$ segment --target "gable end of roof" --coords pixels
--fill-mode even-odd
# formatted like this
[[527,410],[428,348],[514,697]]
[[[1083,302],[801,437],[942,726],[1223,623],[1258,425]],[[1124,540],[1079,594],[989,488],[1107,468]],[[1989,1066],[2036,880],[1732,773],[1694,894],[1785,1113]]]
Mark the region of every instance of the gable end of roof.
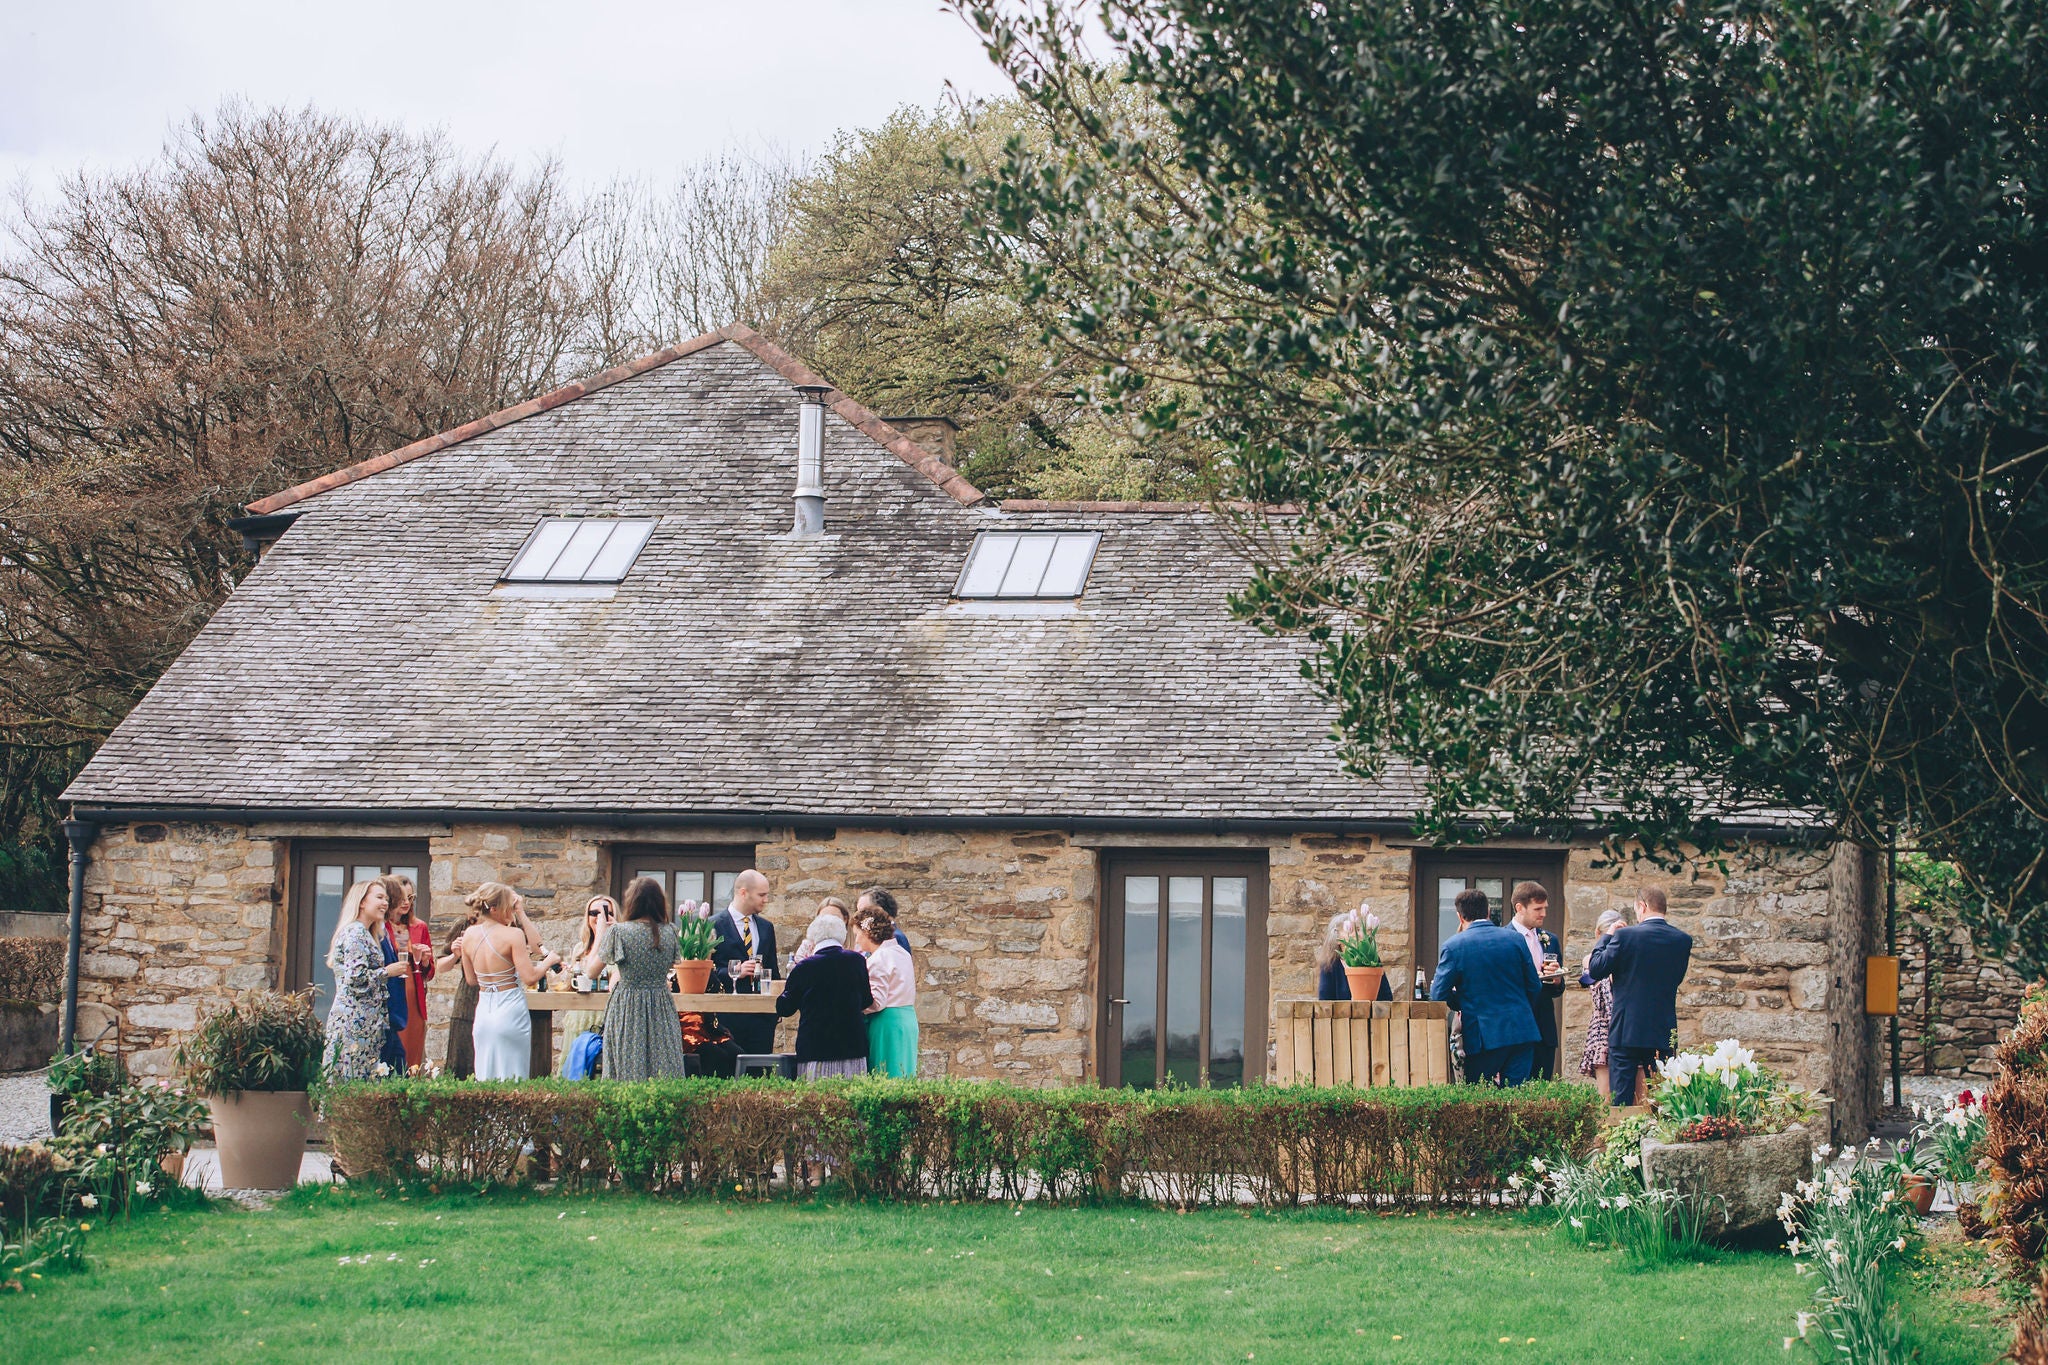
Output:
[[735,323],[620,365],[446,431],[291,487],[246,505],[250,515],[265,516],[281,512],[319,494],[341,487],[542,413],[727,341],[740,345],[793,384],[828,388],[827,404],[840,417],[918,471],[963,507],[984,504],[988,498],[954,469],[902,434],[861,404],[831,386],[799,360],[743,324]]

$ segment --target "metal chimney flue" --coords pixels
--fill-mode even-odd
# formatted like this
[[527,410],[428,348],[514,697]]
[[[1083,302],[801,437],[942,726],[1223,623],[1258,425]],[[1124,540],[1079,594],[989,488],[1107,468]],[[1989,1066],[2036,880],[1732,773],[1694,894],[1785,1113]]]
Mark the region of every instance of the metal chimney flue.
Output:
[[800,399],[794,534],[799,536],[818,535],[825,530],[825,497],[822,482],[822,454],[824,423],[823,397],[829,390],[823,385],[798,385],[797,389]]

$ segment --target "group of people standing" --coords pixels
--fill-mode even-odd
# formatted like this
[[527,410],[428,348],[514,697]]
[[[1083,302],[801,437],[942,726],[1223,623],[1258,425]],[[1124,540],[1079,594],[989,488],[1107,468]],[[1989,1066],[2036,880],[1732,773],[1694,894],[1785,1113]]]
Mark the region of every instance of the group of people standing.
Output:
[[[610,980],[602,1010],[569,1012],[564,1029],[572,1039],[587,1028],[601,1033],[601,1070],[606,1079],[634,1080],[684,1076],[691,1051],[713,1062],[706,1070],[728,1074],[739,1055],[772,1053],[777,1018],[797,1016],[795,1057],[801,1076],[915,1075],[918,1051],[915,974],[893,893],[879,886],[860,893],[852,910],[837,896],[823,900],[785,974],[777,952],[775,926],[763,914],[771,887],[764,873],[752,869],[738,875],[729,907],[715,915],[712,990],[757,996],[782,981],[773,1012],[679,1012],[671,995],[679,934],[661,883],[645,876],[634,880],[617,903],[603,895],[588,902],[572,966],[579,977]],[[412,917],[413,889],[403,878],[382,877],[351,886],[327,957],[337,985],[327,1021],[326,1069],[337,1079],[364,1079],[408,1070],[424,1060],[425,982],[438,973],[460,968],[450,1025],[447,1072],[484,1080],[525,1079],[529,1073],[533,1027],[525,993],[566,963],[546,948],[516,888],[487,881],[466,897],[467,917],[451,931],[442,954],[436,958],[425,927]]]
[[426,1034],[426,985],[437,969],[427,928],[415,917],[416,888],[409,878],[388,875],[354,884],[346,892],[327,958],[335,980],[335,994],[327,1018],[325,1068],[335,1075],[356,1077],[404,1072],[424,1061]]
[[[1554,1001],[1565,992],[1567,982],[1559,939],[1545,928],[1549,894],[1539,883],[1524,880],[1511,890],[1512,918],[1506,925],[1493,924],[1488,896],[1471,888],[1454,897],[1460,931],[1442,946],[1429,998],[1449,1004],[1456,1013],[1465,1080],[1511,1086],[1558,1075],[1560,1045]],[[1606,1089],[1615,1105],[1636,1103],[1656,1062],[1672,1055],[1677,993],[1688,969],[1692,938],[1667,920],[1667,897],[1660,888],[1639,891],[1634,924],[1620,911],[1608,911],[1597,920],[1595,944],[1577,981],[1592,992],[1593,1013],[1579,1062],[1578,1071]]]

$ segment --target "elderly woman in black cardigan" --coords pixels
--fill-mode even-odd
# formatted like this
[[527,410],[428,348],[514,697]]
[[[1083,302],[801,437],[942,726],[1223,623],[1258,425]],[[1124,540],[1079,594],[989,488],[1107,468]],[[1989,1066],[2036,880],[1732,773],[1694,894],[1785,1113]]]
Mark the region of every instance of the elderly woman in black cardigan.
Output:
[[847,930],[844,920],[823,913],[813,920],[806,934],[816,950],[791,968],[783,990],[775,1002],[778,1016],[799,1015],[795,1049],[800,1078],[811,1081],[822,1077],[862,1075],[867,1071],[867,1012],[872,1002],[866,959],[845,947]]

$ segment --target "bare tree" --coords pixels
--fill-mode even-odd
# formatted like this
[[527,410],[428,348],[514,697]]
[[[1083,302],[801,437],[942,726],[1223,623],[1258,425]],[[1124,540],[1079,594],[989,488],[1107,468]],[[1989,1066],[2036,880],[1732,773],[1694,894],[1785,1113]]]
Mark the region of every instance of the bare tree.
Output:
[[441,139],[329,116],[230,106],[178,129],[157,164],[134,173],[76,176],[46,205],[19,199],[0,266],[0,610],[0,873],[11,844],[49,848],[49,801],[96,740],[114,726],[231,589],[238,543],[225,524],[246,502],[278,488],[461,423],[615,359],[609,339],[591,325],[591,288],[580,249],[591,215],[550,164],[528,173],[453,155]]
[[778,155],[752,156],[730,150],[684,168],[672,185],[656,191],[644,182],[619,182],[598,197],[585,246],[585,272],[593,284],[593,324],[609,344],[627,351],[648,351],[738,320],[772,333],[776,326],[776,307],[763,293],[772,256],[789,236],[793,220],[793,194],[803,170],[799,164]]

